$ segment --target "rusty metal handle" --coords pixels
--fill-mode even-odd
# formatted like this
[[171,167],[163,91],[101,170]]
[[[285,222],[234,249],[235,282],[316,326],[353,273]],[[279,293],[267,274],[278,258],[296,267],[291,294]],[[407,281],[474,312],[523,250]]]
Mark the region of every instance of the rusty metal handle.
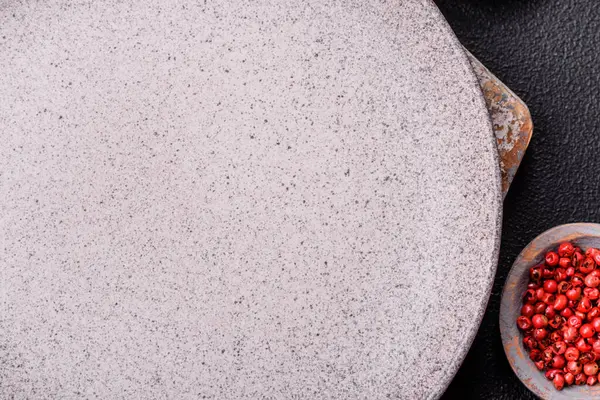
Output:
[[528,146],[533,132],[533,123],[527,105],[468,51],[466,51],[469,60],[479,81],[491,119],[499,153],[503,196],[505,196],[512,182]]

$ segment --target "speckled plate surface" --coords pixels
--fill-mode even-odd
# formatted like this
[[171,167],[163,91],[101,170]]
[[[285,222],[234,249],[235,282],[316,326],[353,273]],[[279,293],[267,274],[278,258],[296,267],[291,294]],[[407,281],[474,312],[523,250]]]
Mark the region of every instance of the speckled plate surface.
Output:
[[497,262],[501,199],[497,152],[485,104],[465,54],[433,3],[425,0],[383,1],[158,1],[52,1],[4,2],[0,7],[0,135],[0,226],[2,277],[0,352],[0,393],[2,398],[199,399],[331,399],[436,398],[444,391],[470,346],[486,305]]

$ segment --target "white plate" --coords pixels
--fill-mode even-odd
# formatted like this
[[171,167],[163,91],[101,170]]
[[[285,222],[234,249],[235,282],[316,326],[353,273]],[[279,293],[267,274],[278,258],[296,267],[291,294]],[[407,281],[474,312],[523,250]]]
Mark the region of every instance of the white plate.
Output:
[[145,0],[98,2],[57,0],[5,3],[0,9],[0,133],[0,225],[3,301],[0,341],[0,393],[18,398],[268,399],[432,398],[440,395],[460,365],[481,320],[494,275],[498,248],[501,203],[497,156],[487,112],[475,78],[457,40],[433,4],[426,0],[384,1],[199,1]]

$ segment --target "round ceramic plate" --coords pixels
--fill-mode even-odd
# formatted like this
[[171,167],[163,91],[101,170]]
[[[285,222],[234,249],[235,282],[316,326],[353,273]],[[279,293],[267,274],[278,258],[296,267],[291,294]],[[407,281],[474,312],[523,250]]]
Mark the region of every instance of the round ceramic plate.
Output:
[[0,393],[18,398],[270,399],[435,398],[443,392],[467,352],[485,308],[497,261],[501,206],[497,153],[484,101],[463,51],[435,6],[427,0],[381,1],[211,1],[136,0],[103,2],[54,0],[41,2],[9,2],[0,7],[0,133],[0,158],[2,298]]

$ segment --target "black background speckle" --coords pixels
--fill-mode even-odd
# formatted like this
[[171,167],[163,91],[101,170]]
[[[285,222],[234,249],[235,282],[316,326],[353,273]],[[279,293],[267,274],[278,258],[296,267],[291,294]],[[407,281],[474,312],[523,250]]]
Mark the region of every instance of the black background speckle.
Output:
[[534,134],[526,155],[504,205],[502,244],[497,274],[486,314],[470,352],[443,399],[531,399],[535,398],[518,380],[510,368],[501,346],[498,319],[501,290],[511,265],[521,249],[539,233],[556,225],[581,221],[600,222],[600,138],[598,125],[600,113],[600,9],[597,0],[435,0],[461,41],[469,50],[528,104],[534,120]]

